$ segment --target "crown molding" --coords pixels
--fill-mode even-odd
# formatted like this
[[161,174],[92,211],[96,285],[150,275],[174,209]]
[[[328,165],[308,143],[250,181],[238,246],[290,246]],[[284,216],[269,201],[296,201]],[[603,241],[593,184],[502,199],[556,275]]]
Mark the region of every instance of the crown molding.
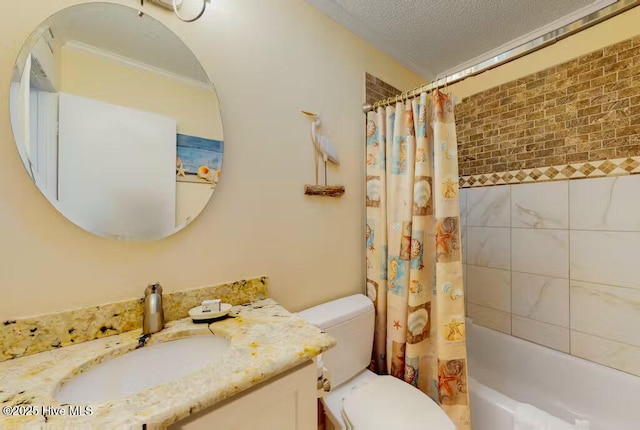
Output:
[[107,61],[115,63],[142,71],[154,74],[166,78],[178,81],[184,84],[201,89],[205,89],[209,90],[213,89],[212,85],[186,77],[182,75],[165,70],[140,61],[136,60],[105,50],[74,40],[70,40],[64,46],[75,51],[80,52]]

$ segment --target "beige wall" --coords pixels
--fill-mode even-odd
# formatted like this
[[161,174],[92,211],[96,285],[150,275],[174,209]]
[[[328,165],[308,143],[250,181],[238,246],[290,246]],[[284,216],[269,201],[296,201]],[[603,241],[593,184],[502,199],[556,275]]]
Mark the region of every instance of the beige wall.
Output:
[[467,79],[450,87],[452,92],[460,99],[542,70],[615,43],[632,37],[640,33],[640,7],[636,7],[613,18],[560,41],[548,47],[472,78]]
[[61,84],[60,91],[119,105],[167,116],[176,119],[178,133],[223,141],[223,133],[218,101],[214,90],[197,87],[180,81],[97,57],[66,46],[61,49]]
[[[334,298],[364,290],[364,118],[361,111],[366,71],[401,89],[409,89],[423,80],[300,0],[240,0],[212,3],[204,19],[192,24],[182,24],[171,14],[148,4],[145,12],[160,19],[182,37],[202,63],[216,87],[222,109],[226,145],[223,174],[212,200],[196,222],[172,237],[153,243],[118,242],[96,237],[81,230],[57,213],[29,180],[21,162],[11,134],[7,100],[13,64],[21,46],[33,28],[61,8],[82,2],[75,0],[42,0],[0,3],[0,25],[3,35],[0,57],[0,96],[6,103],[0,103],[0,283],[0,320],[2,320],[141,296],[146,283],[158,280],[170,291],[264,274],[271,277],[271,295],[293,311]],[[314,181],[313,154],[308,138],[309,120],[300,113],[301,108],[322,112],[326,130],[340,154],[342,166],[329,170],[329,181],[346,185],[346,195],[338,199],[303,196],[303,185]],[[140,3],[132,0],[116,0],[134,8]]]

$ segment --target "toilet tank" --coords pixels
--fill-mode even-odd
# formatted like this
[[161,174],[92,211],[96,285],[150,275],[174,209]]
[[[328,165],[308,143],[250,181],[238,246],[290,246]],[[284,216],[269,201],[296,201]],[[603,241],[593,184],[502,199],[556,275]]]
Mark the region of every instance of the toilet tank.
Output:
[[332,374],[332,386],[337,387],[366,368],[370,363],[372,352],[375,314],[373,304],[369,298],[361,294],[357,294],[332,301],[302,311],[298,315],[319,328],[337,340],[337,346],[322,354],[322,363]]

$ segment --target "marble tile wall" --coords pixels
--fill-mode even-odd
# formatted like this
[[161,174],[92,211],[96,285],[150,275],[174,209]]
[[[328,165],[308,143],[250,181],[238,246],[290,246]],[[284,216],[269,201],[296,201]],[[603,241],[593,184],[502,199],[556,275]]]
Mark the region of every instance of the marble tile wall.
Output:
[[640,241],[640,175],[623,176],[460,189],[463,258],[466,292],[467,315],[476,323],[520,338],[640,376]]

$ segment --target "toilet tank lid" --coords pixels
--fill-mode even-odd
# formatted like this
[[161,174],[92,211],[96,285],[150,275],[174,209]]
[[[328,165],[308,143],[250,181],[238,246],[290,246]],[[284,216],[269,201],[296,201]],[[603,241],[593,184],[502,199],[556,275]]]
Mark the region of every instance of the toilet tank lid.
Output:
[[373,312],[373,303],[369,298],[362,294],[358,294],[346,297],[318,305],[300,312],[297,314],[302,318],[321,329],[326,329],[359,316],[368,312]]

